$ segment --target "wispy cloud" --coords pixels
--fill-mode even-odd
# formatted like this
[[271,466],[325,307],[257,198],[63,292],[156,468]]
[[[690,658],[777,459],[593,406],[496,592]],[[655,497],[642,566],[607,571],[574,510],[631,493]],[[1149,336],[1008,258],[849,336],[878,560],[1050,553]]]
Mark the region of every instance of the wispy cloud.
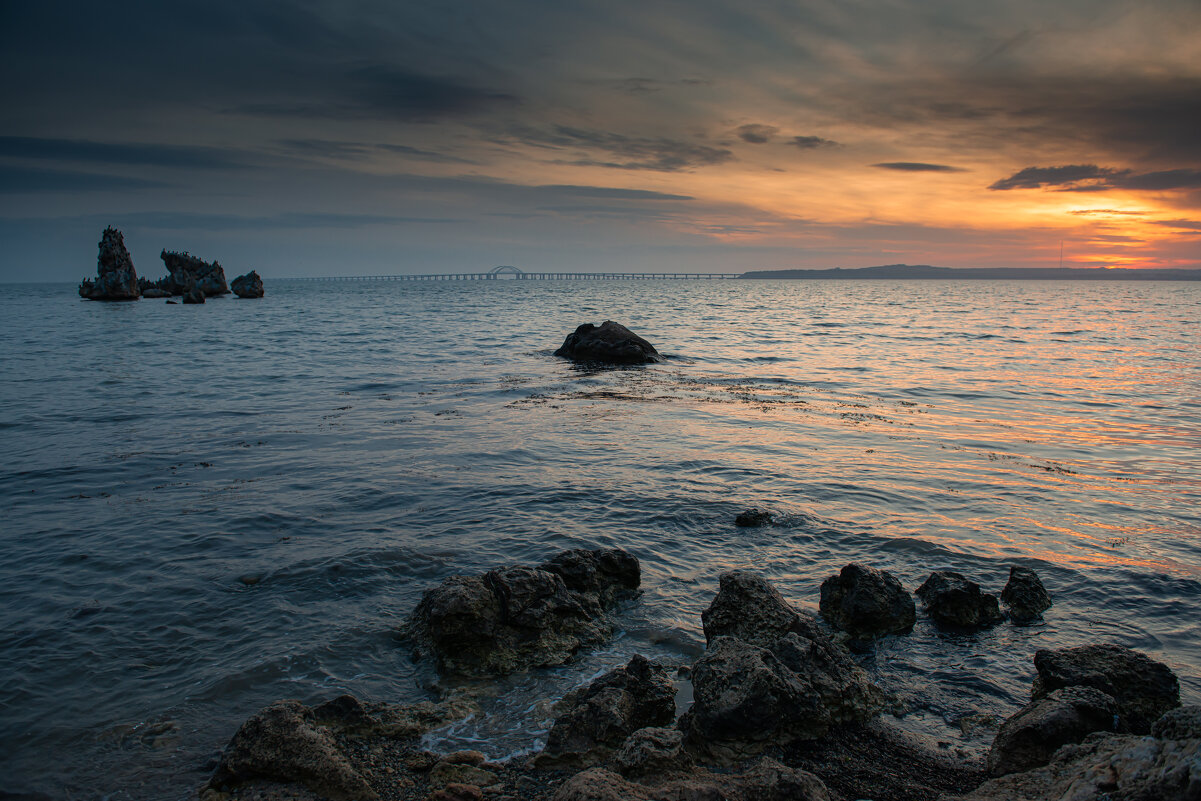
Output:
[[506,139],[542,148],[574,152],[571,156],[559,159],[560,162],[584,166],[595,166],[627,170],[647,170],[671,172],[721,164],[734,158],[732,152],[725,148],[666,137],[651,137],[631,136],[615,132],[560,125],[548,129],[528,127],[515,128],[508,133]]
[[809,136],[800,135],[792,137],[790,144],[803,150],[815,149],[827,147],[835,147],[840,144],[835,141],[816,136]]
[[989,188],[993,190],[1031,189],[1052,188],[1058,191],[1083,192],[1094,192],[1121,189],[1141,191],[1162,191],[1167,190],[1201,188],[1201,169],[1178,169],[1139,173],[1132,170],[1103,167],[1094,164],[1045,167],[1031,167],[1025,168],[1007,178],[996,181]]
[[739,138],[746,142],[753,144],[764,144],[770,142],[779,129],[774,126],[762,124],[747,124],[739,127],[736,132]]
[[965,170],[950,165],[916,162],[885,162],[871,165],[871,166],[884,169],[907,172],[964,172]]
[[179,168],[244,168],[251,165],[253,157],[241,150],[133,142],[110,142],[91,140],[36,137],[0,136],[0,157],[78,163]]

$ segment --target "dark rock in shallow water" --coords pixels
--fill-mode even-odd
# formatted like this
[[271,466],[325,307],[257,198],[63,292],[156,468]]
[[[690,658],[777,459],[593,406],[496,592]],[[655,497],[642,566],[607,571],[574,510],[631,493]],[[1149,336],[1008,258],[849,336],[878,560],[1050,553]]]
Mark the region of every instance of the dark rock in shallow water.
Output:
[[858,638],[870,638],[890,634],[908,633],[913,628],[916,618],[916,608],[912,597],[895,577],[888,572],[853,563],[844,567],[837,576],[832,576],[823,581],[820,592],[820,610],[822,617],[833,626]]
[[732,571],[719,576],[719,592],[709,606],[702,614],[703,629],[708,643],[720,636],[730,636],[755,645],[768,646],[791,631],[809,639],[826,637],[812,616],[794,609],[769,582],[757,574],[744,571]]
[[1034,663],[1038,673],[1032,688],[1032,699],[1037,700],[1060,688],[1080,686],[1094,688],[1114,698],[1118,706],[1118,731],[1146,734],[1157,719],[1166,712],[1180,705],[1178,679],[1167,666],[1131,649],[1116,645],[1101,644],[1054,650],[1040,650],[1035,654]]
[[206,302],[204,293],[198,288],[193,287],[186,292],[183,296],[182,302],[185,304],[203,304]]
[[[491,571],[483,576],[456,576],[425,592],[406,628],[419,653],[429,652],[444,673],[481,676],[502,675],[535,667],[562,664],[582,647],[602,642],[613,633],[605,613],[620,597],[634,593],[641,579],[636,558],[620,550],[570,551],[537,568],[513,566]],[[569,578],[576,590],[568,585],[560,571]]]
[[722,763],[745,758],[773,746],[822,737],[833,725],[869,720],[881,707],[882,695],[855,664],[846,649],[833,642],[811,615],[797,611],[761,576],[741,571],[721,575],[719,594],[701,617],[709,648],[692,666],[694,704],[680,722],[690,748]]
[[183,294],[194,287],[208,297],[212,297],[226,294],[230,291],[221,265],[216,261],[209,263],[189,254],[163,250],[160,255],[169,272],[169,276],[159,282],[160,286],[174,295]]
[[142,291],[142,297],[150,299],[159,299],[171,297],[171,294],[167,290],[161,289],[156,286],[150,286]]
[[1112,731],[1118,706],[1113,698],[1091,687],[1069,687],[1055,691],[1043,698],[1033,701],[1007,720],[1000,728],[987,759],[988,772],[994,776],[1024,771],[1047,764],[1057,749],[1065,744],[1081,742],[1088,734],[1098,731]]
[[575,331],[567,336],[562,346],[554,352],[555,356],[563,357],[579,362],[597,362],[613,364],[640,364],[660,361],[661,357],[652,345],[623,326],[613,321],[605,321],[599,327],[590,323],[579,326]]
[[634,656],[627,666],[613,670],[565,698],[561,704],[567,710],[556,719],[547,737],[546,747],[536,760],[539,767],[567,767],[580,768],[598,764],[624,743],[629,736],[639,729],[670,725],[675,719],[675,690],[664,668],[648,661],[643,656]]
[[137,300],[140,296],[139,282],[129,253],[125,246],[122,233],[114,228],[108,227],[104,230],[99,246],[97,271],[98,275],[95,280],[85,279],[79,287],[79,296],[90,300]]
[[954,628],[969,629],[991,625],[1003,619],[996,596],[982,592],[980,586],[955,571],[935,571],[915,592],[926,605],[930,617],[937,623]]
[[773,514],[770,511],[756,507],[738,513],[735,519],[735,525],[739,527],[760,527],[770,525],[774,522]]
[[1001,600],[1009,607],[1011,618],[1017,622],[1028,622],[1041,618],[1041,613],[1052,606],[1052,600],[1034,570],[1025,567],[1013,566],[1007,583],[1001,594]]
[[230,285],[233,292],[240,298],[262,298],[264,295],[264,288],[262,280],[255,270],[244,275],[236,277]]

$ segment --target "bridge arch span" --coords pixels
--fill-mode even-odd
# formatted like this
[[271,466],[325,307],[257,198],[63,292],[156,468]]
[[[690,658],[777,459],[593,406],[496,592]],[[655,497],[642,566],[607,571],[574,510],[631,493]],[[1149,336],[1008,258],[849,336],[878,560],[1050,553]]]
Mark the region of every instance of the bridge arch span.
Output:
[[487,273],[488,276],[493,278],[504,275],[511,275],[519,279],[525,277],[526,273],[515,266],[499,266],[494,268]]

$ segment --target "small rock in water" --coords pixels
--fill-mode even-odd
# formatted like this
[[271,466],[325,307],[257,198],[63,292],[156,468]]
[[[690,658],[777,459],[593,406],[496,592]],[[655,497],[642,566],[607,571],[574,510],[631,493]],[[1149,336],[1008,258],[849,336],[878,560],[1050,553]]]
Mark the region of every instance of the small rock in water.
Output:
[[240,298],[262,298],[264,295],[264,289],[262,280],[255,270],[244,275],[236,277],[230,285],[233,292]]
[[216,261],[210,263],[189,254],[163,250],[161,257],[170,274],[160,282],[162,288],[174,294],[183,294],[194,288],[207,297],[229,294],[229,290],[222,266]]
[[553,354],[577,362],[593,362],[615,364],[641,364],[661,361],[661,356],[651,344],[622,325],[612,321],[604,321],[599,327],[591,323],[583,324],[567,336],[562,346]]
[[971,629],[992,625],[1003,619],[996,596],[982,592],[980,586],[954,571],[935,571],[915,592],[926,605],[930,617],[937,623],[954,628]]
[[183,294],[183,304],[205,304],[205,293],[198,288],[194,287]]
[[735,519],[735,525],[741,527],[759,527],[770,525],[774,522],[773,514],[768,510],[756,507],[753,507],[738,514]]
[[844,567],[837,576],[832,576],[823,581],[820,592],[820,613],[831,625],[856,637],[872,638],[889,634],[902,634],[911,631],[916,619],[916,608],[912,597],[891,573],[853,563]]
[[1012,566],[1009,579],[1001,594],[1001,599],[1009,608],[1011,616],[1016,622],[1028,622],[1041,618],[1041,613],[1052,606],[1051,598],[1036,573],[1032,569],[1018,566]]

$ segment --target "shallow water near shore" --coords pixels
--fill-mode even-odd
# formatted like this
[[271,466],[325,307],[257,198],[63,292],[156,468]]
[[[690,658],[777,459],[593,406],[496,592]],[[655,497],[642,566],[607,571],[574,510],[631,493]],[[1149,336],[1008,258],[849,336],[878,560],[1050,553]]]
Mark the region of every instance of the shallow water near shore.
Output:
[[[62,798],[185,799],[209,776],[218,752],[246,716],[285,696],[313,703],[346,692],[378,701],[421,701],[440,689],[427,665],[414,663],[394,633],[425,590],[450,575],[543,560],[568,547],[625,547],[642,560],[643,595],[620,611],[615,641],[563,667],[476,686],[488,714],[430,735],[435,748],[477,747],[495,757],[536,749],[555,698],[636,652],[683,664],[703,652],[700,618],[726,569],[763,572],[797,605],[816,611],[820,581],[856,559],[894,572],[911,591],[935,568],[956,569],[998,593],[1013,563],[1036,568],[1056,601],[1041,623],[956,636],[938,631],[922,615],[912,636],[888,638],[863,663],[909,712],[901,722],[953,752],[980,753],[1002,719],[1027,700],[1036,649],[1115,641],[1162,659],[1180,675],[1185,703],[1201,701],[1201,285],[1168,282],[548,281],[314,283],[267,280],[267,298],[186,305],[81,303],[68,285],[13,286],[0,293],[0,509],[0,763],[7,791]],[[584,370],[550,355],[576,324],[607,319],[625,323],[670,357],[664,364],[614,370]],[[733,517],[750,505],[773,509],[775,525],[740,530]]]

